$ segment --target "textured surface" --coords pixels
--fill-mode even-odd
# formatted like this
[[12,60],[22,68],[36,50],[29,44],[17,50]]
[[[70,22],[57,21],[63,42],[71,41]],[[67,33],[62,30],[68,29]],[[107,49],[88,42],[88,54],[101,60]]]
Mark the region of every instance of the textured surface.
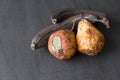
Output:
[[[120,43],[120,36],[119,38],[120,32],[120,14],[120,5],[119,7],[120,0],[88,0],[91,2],[89,2],[85,0],[0,0],[0,80],[120,80],[120,46],[119,41]],[[93,57],[89,57],[78,53],[71,59],[67,61],[60,61],[56,59],[51,55],[49,53],[47,49],[47,47],[42,48],[34,52],[30,49],[30,44],[33,37],[38,31],[47,26],[51,24],[50,20],[50,16],[54,10],[60,9],[62,8],[73,8],[88,9],[92,9],[105,12],[108,16],[110,20],[111,26],[112,27],[108,30],[104,27],[98,27],[103,33],[105,35],[106,39],[106,43],[104,48],[102,52],[97,56]],[[98,26],[102,26],[104,25],[100,25]]]

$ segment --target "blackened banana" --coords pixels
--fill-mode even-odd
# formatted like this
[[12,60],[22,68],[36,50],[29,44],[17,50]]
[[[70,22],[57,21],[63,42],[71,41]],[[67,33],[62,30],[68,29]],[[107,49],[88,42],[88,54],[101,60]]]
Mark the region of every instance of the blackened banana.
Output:
[[53,13],[52,17],[51,15],[51,20],[53,24],[60,23],[65,20],[73,16],[77,15],[81,15],[82,19],[87,19],[91,22],[99,22],[104,24],[108,27],[107,28],[111,27],[109,25],[109,21],[104,13],[96,11],[91,10],[87,10],[73,9],[62,9],[60,10],[59,10]]
[[81,19],[81,15],[76,15],[78,16],[74,16],[70,18],[69,18],[61,23],[54,24],[47,27],[42,30],[36,34],[34,38],[32,39],[31,46],[32,50],[34,50],[42,47],[46,45],[47,45],[48,41],[48,39],[51,34],[52,33],[57,30],[62,29],[72,29],[73,28],[73,24],[78,20],[79,22]]

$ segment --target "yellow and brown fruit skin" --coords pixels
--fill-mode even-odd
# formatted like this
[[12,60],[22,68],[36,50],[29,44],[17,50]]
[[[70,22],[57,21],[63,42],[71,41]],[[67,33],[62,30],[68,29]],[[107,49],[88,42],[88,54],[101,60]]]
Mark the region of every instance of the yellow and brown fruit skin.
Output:
[[74,32],[73,32],[70,30],[57,30],[59,31],[55,31],[54,34],[53,32],[49,38],[48,43],[48,48],[51,54],[55,57],[60,60],[65,60],[69,59],[75,54],[76,50],[76,43],[75,36]]
[[77,43],[77,47],[78,51],[84,54],[91,56],[97,55],[102,49],[104,45],[104,41],[105,41],[103,34],[97,29],[88,21],[84,19],[83,19],[79,22],[78,26],[76,38]]

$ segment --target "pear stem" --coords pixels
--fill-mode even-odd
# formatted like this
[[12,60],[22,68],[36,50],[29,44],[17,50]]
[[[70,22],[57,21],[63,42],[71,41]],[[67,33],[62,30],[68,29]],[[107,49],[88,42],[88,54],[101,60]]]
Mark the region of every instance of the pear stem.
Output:
[[72,21],[73,24],[71,30],[72,32],[75,26],[75,21]]

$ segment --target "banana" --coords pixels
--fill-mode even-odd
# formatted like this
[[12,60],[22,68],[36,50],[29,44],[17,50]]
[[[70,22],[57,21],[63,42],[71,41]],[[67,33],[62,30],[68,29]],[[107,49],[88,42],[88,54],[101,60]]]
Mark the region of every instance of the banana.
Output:
[[80,21],[81,19],[81,15],[76,15],[78,16],[74,16],[72,17],[67,19],[61,23],[54,24],[47,27],[42,30],[36,34],[32,40],[31,45],[31,49],[34,50],[42,47],[46,45],[47,45],[49,36],[55,31],[59,30],[60,29],[74,29],[74,26],[76,25],[74,25],[76,21]]
[[53,13],[51,17],[51,20],[53,24],[60,23],[65,20],[73,16],[78,15],[83,15],[81,17],[83,18],[81,19],[86,19],[91,22],[93,23],[98,22],[105,24],[107,28],[111,27],[109,25],[109,21],[104,13],[92,10],[87,10],[73,9],[60,9],[62,10],[58,10]]

